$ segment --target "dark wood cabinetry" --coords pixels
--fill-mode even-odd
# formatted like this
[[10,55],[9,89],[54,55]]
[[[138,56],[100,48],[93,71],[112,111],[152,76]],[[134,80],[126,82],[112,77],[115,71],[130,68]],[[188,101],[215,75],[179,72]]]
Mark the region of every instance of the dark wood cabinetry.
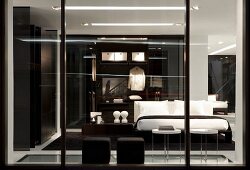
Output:
[[[100,86],[96,89],[97,99],[96,97],[97,105],[97,111],[102,112],[102,117],[105,123],[111,123],[114,121],[113,112],[116,111],[128,111],[128,122],[133,123],[134,121],[133,105],[133,101],[129,100],[129,95],[139,95],[145,100],[147,100],[147,95],[148,83],[146,78],[145,86],[144,90],[136,91],[131,90],[128,86],[130,70],[135,67],[141,68],[144,71],[145,77],[148,73],[148,56],[147,45],[142,44],[138,44],[134,45],[123,43],[97,43],[96,46],[97,56],[96,62],[97,74],[102,76],[97,76],[97,81]],[[110,60],[110,61],[103,60],[103,55],[107,54],[112,55],[111,53],[115,53],[117,55],[125,56],[124,59],[120,59],[119,61],[113,60],[115,61]],[[144,54],[144,61],[133,61],[132,54],[136,52],[140,52]],[[115,103],[113,99],[121,99],[124,101],[121,103]]]

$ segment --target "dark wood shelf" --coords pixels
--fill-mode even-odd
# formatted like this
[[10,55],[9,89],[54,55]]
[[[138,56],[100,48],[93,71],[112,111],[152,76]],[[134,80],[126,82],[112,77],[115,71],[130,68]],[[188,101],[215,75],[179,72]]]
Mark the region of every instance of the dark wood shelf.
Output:
[[111,103],[113,102],[109,103],[104,103],[106,102],[102,103],[99,103],[99,105],[128,105],[129,103],[128,102],[118,103]]
[[111,62],[107,61],[100,61],[100,65],[128,65],[128,62],[120,61],[113,61],[115,62],[109,61]]
[[131,61],[133,62],[129,62],[129,65],[145,65],[149,63],[145,61],[143,62]]

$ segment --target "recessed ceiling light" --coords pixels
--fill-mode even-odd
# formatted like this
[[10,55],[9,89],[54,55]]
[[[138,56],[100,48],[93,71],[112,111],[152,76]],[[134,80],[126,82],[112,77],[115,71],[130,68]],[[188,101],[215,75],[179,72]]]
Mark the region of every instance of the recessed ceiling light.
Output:
[[92,50],[94,48],[91,47],[88,49]]
[[191,10],[199,10],[199,6],[197,5],[195,5],[191,7]]
[[224,57],[227,59],[228,59],[228,57]]
[[226,47],[219,50],[213,52],[208,55],[213,55],[226,51],[230,49],[236,48],[236,44],[232,44],[232,45]]
[[225,42],[219,41],[218,44],[223,44]]
[[92,26],[172,26],[175,24],[171,23],[91,23]]
[[89,26],[89,24],[87,23],[81,23],[82,26]]
[[127,40],[130,41],[138,41],[147,40],[147,38],[132,38],[122,37],[124,38],[116,37],[111,37],[113,38],[109,37],[107,38],[103,37],[101,38],[96,38],[99,40],[105,40],[110,41],[108,40],[113,41]]
[[61,7],[59,6],[52,6],[52,9],[55,10],[61,10]]
[[[135,11],[142,10],[180,10],[184,11],[185,9],[185,7],[183,6],[65,6],[65,9],[68,10],[137,10]],[[62,8],[58,6],[56,6],[51,7],[55,10],[59,10]]]

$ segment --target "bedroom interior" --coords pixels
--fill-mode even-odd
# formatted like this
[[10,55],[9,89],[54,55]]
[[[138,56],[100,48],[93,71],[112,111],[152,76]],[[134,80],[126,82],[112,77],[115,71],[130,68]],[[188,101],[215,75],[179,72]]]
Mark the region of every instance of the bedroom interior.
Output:
[[[65,91],[66,129],[65,133],[66,157],[66,164],[138,164],[185,165],[185,64],[185,5],[184,0],[130,1],[108,1],[66,0],[66,20]],[[222,0],[218,2],[214,0],[191,0],[190,59],[190,137],[191,141],[190,152],[190,163],[197,165],[220,165],[241,164],[243,159],[242,136],[243,130],[242,121],[242,79],[236,76],[241,77],[242,69],[241,32],[235,26],[243,21],[240,14],[241,6],[236,0]],[[13,59],[8,62],[13,62],[13,114],[8,117],[9,125],[8,138],[10,142],[8,164],[61,164],[61,146],[63,139],[61,132],[60,115],[60,96],[61,90],[60,83],[60,46],[61,36],[60,19],[61,15],[60,0],[39,2],[34,0],[12,0],[9,4],[9,10],[13,19],[9,26],[13,33]],[[179,9],[160,9],[167,6],[180,7]],[[136,9],[118,8],[131,6]],[[142,7],[154,7],[159,9],[147,9]],[[103,152],[103,156],[98,155]],[[210,14],[211,9],[214,13]]]

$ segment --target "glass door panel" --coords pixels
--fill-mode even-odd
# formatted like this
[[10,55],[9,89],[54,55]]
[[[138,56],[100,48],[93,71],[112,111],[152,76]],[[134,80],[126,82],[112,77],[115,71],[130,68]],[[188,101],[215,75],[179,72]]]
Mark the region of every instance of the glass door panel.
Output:
[[[184,150],[184,94],[184,45],[185,5],[183,0],[131,1],[114,1],[110,0],[100,1],[87,1],[68,0],[66,4],[66,103],[66,129],[67,164],[100,164],[105,163],[112,164],[129,163],[160,164],[165,165],[185,163]],[[139,147],[130,149],[135,152],[129,153],[129,149],[123,149],[135,146]],[[123,158],[123,154],[129,154],[131,158]],[[181,104],[175,110],[179,100]],[[99,152],[108,154],[99,154]],[[130,143],[134,145],[126,145]]]
[[[241,43],[242,39],[242,6],[241,1],[233,0],[221,0],[223,1],[207,0],[198,1],[191,0],[191,12],[190,23],[191,29],[190,44],[190,109],[191,155],[191,164],[221,164],[225,165],[234,164],[241,164],[243,159],[243,127],[242,123],[243,119],[242,100],[242,69],[243,65],[242,60],[242,47]],[[200,120],[195,120],[196,117]]]
[[8,16],[12,17],[8,19],[8,37],[10,42],[7,46],[8,56],[8,82],[8,109],[8,143],[8,164],[60,164],[60,145],[53,148],[53,142],[60,138],[60,130],[59,94],[59,71],[60,47],[60,11],[56,11],[51,8],[54,6],[60,7],[60,0],[31,1],[21,0],[12,0],[8,2]]

